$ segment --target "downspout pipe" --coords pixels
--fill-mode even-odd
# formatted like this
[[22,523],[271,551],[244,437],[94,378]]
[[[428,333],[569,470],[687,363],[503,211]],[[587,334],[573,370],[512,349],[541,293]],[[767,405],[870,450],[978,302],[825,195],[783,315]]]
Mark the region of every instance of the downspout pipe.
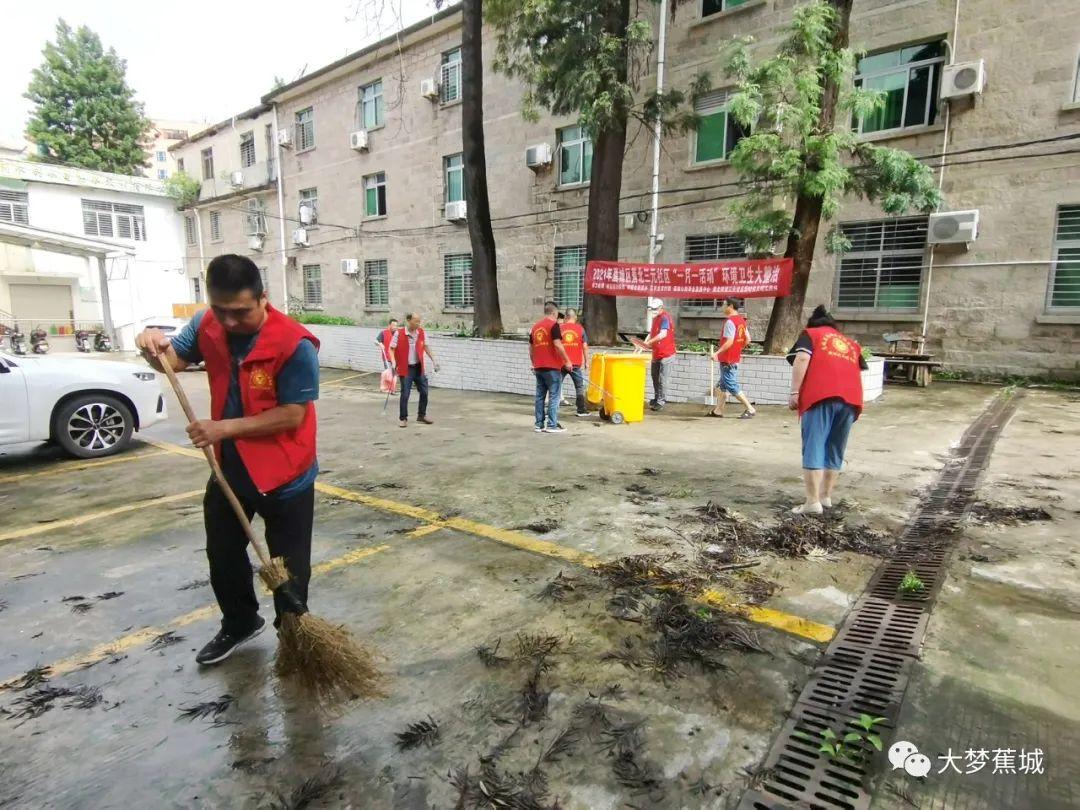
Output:
[[[649,248],[649,262],[654,264],[659,250],[658,240],[659,226],[658,218],[659,210],[661,141],[662,129],[659,116],[653,125],[652,185]],[[656,91],[658,96],[662,96],[664,89],[666,49],[666,34],[668,11],[668,0],[661,0],[659,7],[659,23]]]
[[282,277],[281,284],[282,301],[280,308],[284,313],[288,311],[289,301],[287,275],[286,235],[285,232],[287,224],[284,206],[283,173],[283,149],[278,138],[278,107],[276,102],[272,105],[275,147],[276,151],[276,179],[279,225],[280,252]]

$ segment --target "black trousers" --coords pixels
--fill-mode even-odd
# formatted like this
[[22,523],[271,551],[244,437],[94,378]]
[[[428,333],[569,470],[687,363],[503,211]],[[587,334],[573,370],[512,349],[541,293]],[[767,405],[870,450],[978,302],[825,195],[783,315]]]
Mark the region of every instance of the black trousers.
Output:
[[428,404],[429,388],[427,375],[422,372],[420,364],[413,364],[408,367],[407,375],[399,377],[401,388],[399,402],[399,418],[403,421],[408,419],[408,405],[412,387],[414,383],[419,393],[418,418],[423,419],[426,415]]
[[[223,616],[222,628],[231,634],[244,635],[251,631],[256,623],[259,605],[254,586],[252,569],[247,550],[248,541],[242,527],[220,487],[212,478],[207,486],[204,501],[204,517],[211,584]],[[288,500],[278,500],[259,495],[239,497],[249,521],[255,513],[262,517],[265,524],[265,539],[272,557],[284,557],[291,579],[293,591],[302,602],[306,604],[311,570],[311,543],[313,523],[314,488],[314,484]],[[275,609],[279,619],[282,611],[275,596]]]

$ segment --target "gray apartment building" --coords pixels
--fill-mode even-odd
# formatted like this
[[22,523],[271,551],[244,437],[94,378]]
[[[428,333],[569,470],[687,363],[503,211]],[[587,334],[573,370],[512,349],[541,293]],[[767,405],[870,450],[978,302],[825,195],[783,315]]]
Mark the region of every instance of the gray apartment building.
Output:
[[250,256],[263,271],[264,284],[275,304],[284,305],[285,298],[281,269],[285,246],[284,233],[290,226],[279,217],[277,174],[277,148],[272,106],[261,104],[226,120],[205,128],[169,148],[178,169],[198,180],[201,184],[198,202],[183,211],[183,234],[187,275],[192,279],[194,302],[204,302],[203,275],[206,264],[216,255],[235,253]]
[[[836,221],[853,243],[847,254],[832,255],[819,247],[806,305],[827,304],[862,343],[879,347],[886,332],[926,332],[929,349],[954,369],[1080,378],[1080,4],[1069,0],[1027,5],[985,0],[854,0],[851,43],[864,51],[855,82],[887,92],[888,104],[871,120],[851,122],[865,138],[923,155],[939,177],[946,202],[937,215],[887,216],[876,207],[851,199]],[[195,255],[210,255],[246,245],[240,201],[260,200],[285,242],[259,254],[280,300],[283,282],[292,305],[372,323],[416,309],[430,322],[469,324],[472,304],[471,261],[461,167],[461,11],[453,6],[421,23],[268,94],[258,112],[177,146],[189,164],[212,139],[248,131],[262,150],[273,132],[280,164],[280,210],[269,187],[229,189],[215,185],[198,206],[196,227],[205,236],[215,209],[225,221],[220,242],[205,238]],[[586,207],[590,191],[591,140],[573,118],[525,121],[520,114],[521,86],[488,68],[484,88],[488,168],[504,323],[512,330],[527,327],[546,298],[577,306],[582,296]],[[791,0],[700,0],[680,4],[668,24],[666,87],[685,87],[699,71],[711,74],[714,90],[694,101],[702,122],[696,134],[663,139],[658,262],[742,257],[728,205],[736,174],[725,159],[742,133],[728,116],[720,50],[731,37],[753,35],[759,57],[774,49],[796,3]],[[624,259],[649,259],[652,133],[631,127],[624,173],[620,253]],[[716,339],[720,325],[716,301],[669,301],[681,337]],[[629,329],[643,326],[642,301],[622,300],[619,317]],[[771,300],[750,301],[751,331],[762,337]],[[496,36],[485,32],[485,58],[490,66]],[[655,87],[655,54],[642,90]],[[660,8],[646,5],[656,32]]]

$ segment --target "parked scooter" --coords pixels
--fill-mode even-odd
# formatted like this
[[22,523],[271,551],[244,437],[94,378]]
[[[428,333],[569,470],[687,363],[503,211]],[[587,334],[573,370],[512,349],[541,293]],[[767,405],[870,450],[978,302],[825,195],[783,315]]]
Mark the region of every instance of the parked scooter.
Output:
[[103,331],[98,331],[95,336],[94,343],[94,349],[99,352],[112,352],[112,345],[111,338]]
[[9,339],[10,347],[13,354],[18,355],[26,355],[27,351],[25,335],[21,331],[16,323],[11,333]]
[[36,354],[46,354],[49,350],[50,346],[47,337],[47,332],[39,327],[31,331],[30,338],[31,351]]
[[77,330],[74,335],[76,347],[79,352],[89,353],[92,349],[90,333],[86,330]]

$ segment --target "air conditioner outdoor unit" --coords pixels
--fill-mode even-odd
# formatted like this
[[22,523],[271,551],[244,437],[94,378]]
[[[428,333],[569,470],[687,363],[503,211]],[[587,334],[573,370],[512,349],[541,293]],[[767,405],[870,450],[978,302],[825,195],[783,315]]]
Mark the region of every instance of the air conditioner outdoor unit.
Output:
[[231,186],[238,188],[244,186],[244,175],[242,171],[233,171],[230,176]]
[[458,221],[465,220],[467,215],[467,210],[466,201],[462,200],[463,201],[447,202],[445,208],[445,219],[452,221]]
[[279,146],[286,148],[292,148],[292,129],[287,127],[277,129],[277,142]]
[[357,151],[363,151],[368,149],[368,130],[359,130],[350,133],[350,148]]
[[944,67],[941,84],[940,95],[942,99],[957,98],[978,94],[983,91],[985,80],[985,61],[981,59],[977,61],[956,63]]
[[316,214],[315,207],[309,203],[305,202],[301,202],[299,208],[299,218],[302,225],[310,225],[314,223],[316,219]]
[[636,227],[637,219],[636,214],[626,214],[623,218],[623,225],[624,229],[628,230],[632,230]]
[[937,213],[930,215],[928,227],[928,243],[936,245],[957,244],[965,244],[975,241],[978,235],[979,210],[969,210]]
[[425,79],[422,79],[420,85],[420,92],[423,97],[434,100],[438,98],[439,92],[438,82],[433,78],[429,78]]
[[260,251],[263,249],[264,241],[264,236],[256,234],[249,237],[249,249],[256,251]]
[[308,246],[308,237],[307,230],[301,227],[294,230],[292,236],[292,240],[294,245],[305,247]]
[[546,143],[542,143],[531,146],[526,149],[526,154],[525,161],[528,168],[535,169],[540,168],[551,164],[552,160],[552,150],[550,145]]
[[353,259],[342,259],[340,262],[341,273],[348,276],[356,276],[359,271],[359,263],[357,259]]

